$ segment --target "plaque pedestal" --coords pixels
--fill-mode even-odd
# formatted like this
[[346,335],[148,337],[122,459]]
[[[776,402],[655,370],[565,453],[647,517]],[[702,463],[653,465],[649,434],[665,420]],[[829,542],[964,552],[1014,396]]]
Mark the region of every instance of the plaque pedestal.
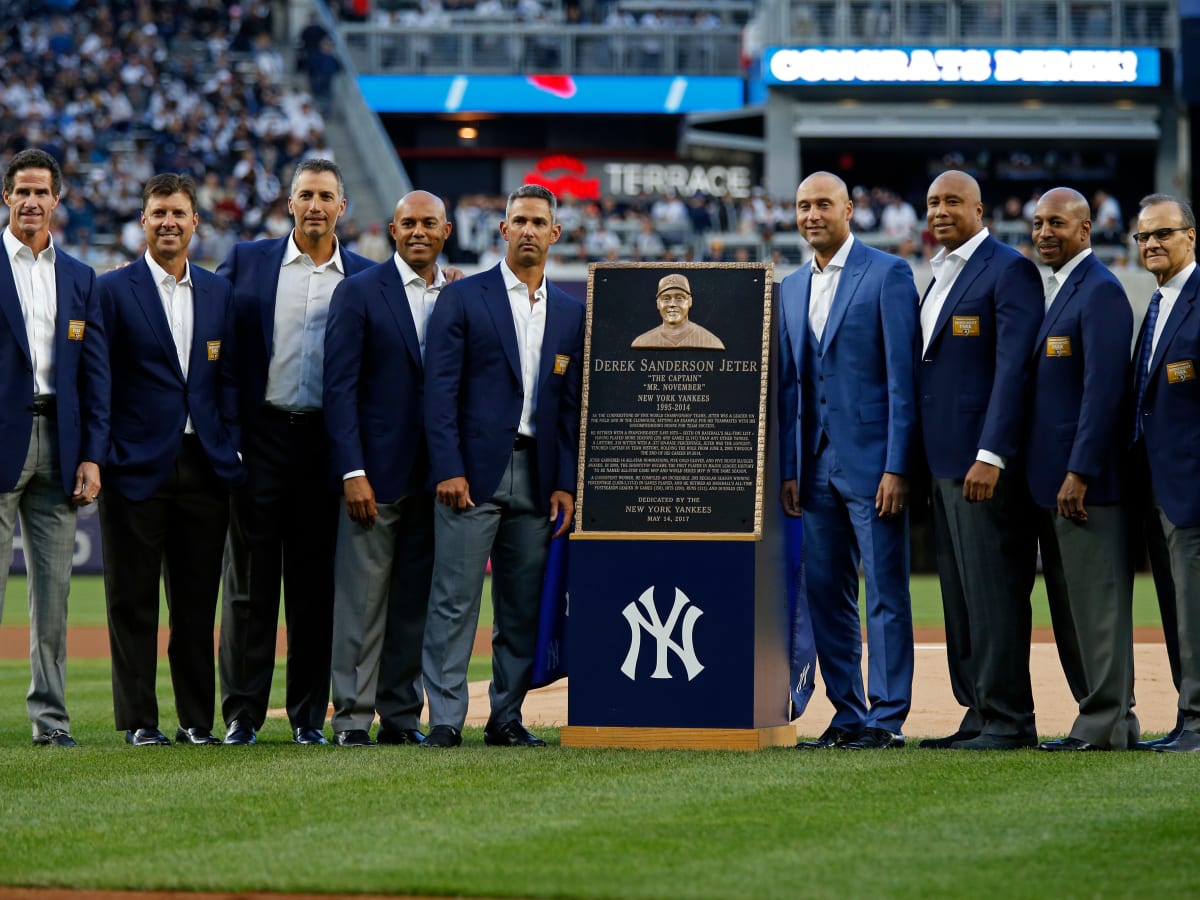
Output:
[[783,565],[777,540],[721,540],[591,539],[575,534],[571,541],[569,635],[571,657],[568,724],[560,733],[563,746],[750,750],[795,743],[795,727],[789,723],[788,658],[789,634]]

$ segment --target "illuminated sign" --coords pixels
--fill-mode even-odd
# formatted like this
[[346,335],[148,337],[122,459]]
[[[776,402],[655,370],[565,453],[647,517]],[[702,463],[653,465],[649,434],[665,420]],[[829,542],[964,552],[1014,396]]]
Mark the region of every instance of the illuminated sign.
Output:
[[514,158],[505,159],[503,166],[503,185],[511,186],[527,183],[544,185],[558,196],[587,200],[597,199],[603,194],[619,197],[632,197],[644,192],[653,195],[674,192],[683,197],[689,197],[698,192],[714,196],[749,197],[753,188],[752,173],[750,167],[672,163],[648,163],[633,161],[585,161],[571,156],[557,155],[537,160]]
[[[581,200],[598,200],[601,194],[599,178],[587,177],[587,166],[581,161],[572,157],[559,155],[545,158],[537,162],[533,169],[524,176],[523,183],[543,186],[560,198],[569,196]],[[555,174],[558,170],[562,170],[562,174]]]
[[1096,49],[1026,48],[933,48],[911,47],[885,48],[795,48],[769,47],[763,56],[763,81],[772,85],[863,84],[1080,85],[1112,85],[1159,86],[1161,82],[1160,53],[1152,48]]
[[588,76],[557,75],[501,76],[472,75],[442,76],[409,75],[361,75],[358,82],[368,106],[377,113],[436,113],[479,112],[568,114],[577,113],[683,114],[692,112],[742,109],[744,101],[743,80],[735,76]]

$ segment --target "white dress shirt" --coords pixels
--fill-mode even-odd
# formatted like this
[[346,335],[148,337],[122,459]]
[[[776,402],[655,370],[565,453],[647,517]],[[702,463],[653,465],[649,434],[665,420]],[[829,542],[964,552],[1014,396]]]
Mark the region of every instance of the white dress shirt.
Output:
[[[953,251],[942,248],[931,260],[934,282],[922,304],[920,318],[923,338],[922,353],[927,351],[942,308],[957,279],[974,253],[989,235],[989,230],[985,227]],[[976,459],[1004,469],[1007,462],[1002,456],[984,448],[979,448]]]
[[428,284],[423,276],[417,274],[398,253],[393,253],[393,259],[402,280],[418,337],[422,362],[425,356],[427,327],[440,291],[446,284],[445,276],[441,269],[435,265],[434,279],[432,284]]
[[[189,262],[185,262],[184,277],[178,281],[161,267],[147,251],[144,256],[157,289],[176,349],[177,357],[185,382],[188,374],[194,327],[193,290]],[[185,424],[185,433],[194,433],[194,428],[189,414]]]
[[344,277],[344,268],[337,240],[331,260],[319,266],[296,245],[293,232],[288,241],[277,284],[271,357],[269,364],[265,400],[270,406],[295,411],[315,411],[322,407],[324,337],[330,299],[334,290]]
[[1045,310],[1048,313],[1061,287],[1082,261],[1092,254],[1092,250],[1089,246],[1073,257],[1056,272],[1054,272],[1046,279]]
[[57,298],[55,266],[56,253],[51,236],[49,246],[35,257],[31,249],[17,238],[10,228],[4,228],[4,243],[13,273],[17,293],[26,330],[33,366],[35,396],[54,395],[54,353]]
[[1151,361],[1157,350],[1158,344],[1162,335],[1171,312],[1184,286],[1196,268],[1197,263],[1193,261],[1176,275],[1158,289],[1161,295],[1159,310],[1151,345]]
[[531,299],[528,290],[508,266],[506,260],[500,260],[501,273],[505,283],[516,332],[521,364],[524,398],[518,431],[521,435],[536,437],[535,415],[537,407],[538,376],[545,327],[547,291],[545,276]]
[[853,235],[849,235],[823,270],[819,267],[815,254],[812,258],[809,303],[809,324],[818,342],[822,340],[823,334],[840,281],[840,276],[854,241]]

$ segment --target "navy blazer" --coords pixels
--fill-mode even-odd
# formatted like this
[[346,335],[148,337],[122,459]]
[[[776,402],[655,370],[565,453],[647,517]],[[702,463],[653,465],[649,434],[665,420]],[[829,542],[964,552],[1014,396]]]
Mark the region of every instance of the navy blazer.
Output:
[[[264,402],[270,361],[273,348],[275,309],[279,275],[291,233],[285,236],[235,244],[215,272],[230,282],[233,288],[238,344],[237,369],[240,420],[243,427],[250,427],[254,421],[253,412]],[[374,262],[340,247],[344,274],[349,276],[373,266]]]
[[1031,368],[1030,349],[1044,317],[1044,285],[1035,264],[1018,252],[989,235],[969,258],[940,311],[929,346],[922,354],[917,375],[921,427],[927,461],[934,477],[963,479],[982,448],[1011,459],[1021,451],[1026,398]]
[[1118,279],[1092,254],[1079,263],[1058,291],[1034,342],[1031,411],[1024,448],[1027,481],[1035,502],[1042,507],[1057,508],[1057,495],[1068,472],[1080,474],[1088,485],[1084,504],[1114,504],[1120,501],[1119,458],[1126,444],[1129,418],[1124,400],[1130,371],[1129,350],[1132,340],[1133,318],[1128,299]]
[[1169,315],[1149,366],[1146,390],[1141,410],[1143,431],[1156,500],[1169,520],[1177,527],[1194,527],[1200,524],[1200,372],[1200,266],[1187,280]]
[[[523,404],[523,388],[516,331],[500,265],[443,288],[427,328],[425,369],[425,425],[434,484],[460,475],[467,478],[473,503],[488,502],[495,492],[512,453]],[[535,495],[543,511],[548,511],[550,494],[557,490],[576,492],[585,313],[583,304],[550,283],[540,363],[536,417],[537,466]]]
[[854,493],[874,497],[884,472],[907,475],[916,420],[914,372],[918,346],[917,294],[910,265],[905,261],[855,240],[846,260],[817,353],[810,352],[815,341],[809,324],[810,266],[803,266],[780,284],[780,385],[778,395],[783,480],[800,478],[802,460],[814,454],[822,430],[827,434]]
[[[63,491],[69,496],[74,492],[76,470],[81,461],[104,463],[108,410],[109,370],[92,269],[55,246],[55,274],[57,303],[54,346],[54,377],[57,408],[56,423]],[[27,332],[8,255],[0,243],[0,323],[7,327],[0,328],[0,435],[0,492],[10,492],[17,484],[25,463],[33,422],[34,376]]]
[[403,282],[393,259],[342,280],[333,293],[326,330],[324,360],[323,404],[334,473],[339,480],[349,471],[364,470],[379,502],[389,503],[427,488],[428,460],[425,444],[423,416],[424,377],[419,340]]
[[130,265],[98,277],[97,288],[111,366],[111,414],[104,480],[105,486],[134,501],[149,498],[172,470],[178,456],[188,415],[215,474],[232,489],[245,477],[237,452],[240,445],[234,365],[236,354],[232,293],[228,282],[195,265],[190,266],[193,288],[193,338],[187,377],[183,375],[159,293],[143,255]]

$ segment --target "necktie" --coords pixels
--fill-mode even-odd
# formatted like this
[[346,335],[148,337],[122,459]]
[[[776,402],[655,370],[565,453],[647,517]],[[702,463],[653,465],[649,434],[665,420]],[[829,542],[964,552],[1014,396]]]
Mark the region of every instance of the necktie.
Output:
[[1161,291],[1155,291],[1151,298],[1144,321],[1141,340],[1135,366],[1134,381],[1134,424],[1132,441],[1136,442],[1141,436],[1141,415],[1143,402],[1148,380],[1148,370],[1151,359],[1154,334],[1161,301]]

